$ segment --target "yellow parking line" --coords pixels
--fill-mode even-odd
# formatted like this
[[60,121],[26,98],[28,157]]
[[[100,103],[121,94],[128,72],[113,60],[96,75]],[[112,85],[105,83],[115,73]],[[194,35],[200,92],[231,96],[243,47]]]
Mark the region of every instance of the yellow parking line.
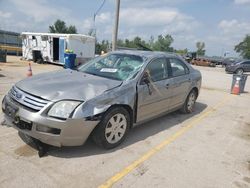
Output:
[[224,99],[208,110],[203,113],[197,117],[187,125],[179,130],[174,134],[162,142],[158,145],[151,149],[138,159],[129,165],[113,176],[104,183],[103,184],[98,187],[100,188],[108,188],[112,186],[113,184],[117,182],[128,174],[133,170],[136,168],[145,161],[147,160],[166,146],[174,141],[190,129],[196,125],[205,118],[214,112],[220,107],[224,105],[229,99],[233,95],[229,95],[226,97],[224,97]]

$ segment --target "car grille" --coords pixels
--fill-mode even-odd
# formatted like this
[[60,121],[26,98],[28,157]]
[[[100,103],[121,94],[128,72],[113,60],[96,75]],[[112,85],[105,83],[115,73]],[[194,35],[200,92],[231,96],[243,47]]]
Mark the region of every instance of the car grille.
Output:
[[9,94],[11,98],[12,99],[18,103],[22,105],[35,111],[39,111],[45,106],[49,103],[49,101],[33,95],[31,95],[19,89],[15,86],[13,86],[10,91]]

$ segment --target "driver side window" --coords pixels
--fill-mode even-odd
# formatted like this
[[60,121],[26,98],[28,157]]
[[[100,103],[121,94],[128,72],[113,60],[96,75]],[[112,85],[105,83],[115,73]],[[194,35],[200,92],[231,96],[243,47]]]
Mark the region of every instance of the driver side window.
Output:
[[250,65],[250,61],[247,61],[242,64],[246,65]]
[[156,59],[149,63],[146,69],[146,70],[149,74],[150,79],[154,82],[155,82],[166,79],[167,77],[168,79],[168,76],[167,63],[165,58],[159,58],[157,59]]

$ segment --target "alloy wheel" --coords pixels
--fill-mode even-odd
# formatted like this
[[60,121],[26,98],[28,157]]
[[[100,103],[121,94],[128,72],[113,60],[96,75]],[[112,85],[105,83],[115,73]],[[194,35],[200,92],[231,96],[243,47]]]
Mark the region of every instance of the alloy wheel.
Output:
[[193,108],[196,100],[196,96],[194,92],[191,92],[189,96],[187,104],[187,108],[189,111],[193,111]]
[[238,69],[236,73],[239,74],[243,74],[244,73],[243,69]]
[[111,117],[108,122],[105,129],[105,137],[108,143],[112,144],[116,143],[120,141],[124,135],[126,131],[127,125],[127,121],[124,115],[119,113]]

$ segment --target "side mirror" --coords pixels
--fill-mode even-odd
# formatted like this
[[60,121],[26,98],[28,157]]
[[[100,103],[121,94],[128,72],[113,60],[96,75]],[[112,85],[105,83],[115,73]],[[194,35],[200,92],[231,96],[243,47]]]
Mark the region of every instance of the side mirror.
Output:
[[151,81],[150,78],[151,80],[149,73],[150,72],[145,71],[142,78],[141,83],[142,84],[146,84],[148,89],[149,95],[152,95],[152,90],[150,86]]
[[148,85],[150,82],[150,77],[148,72],[146,72],[148,71],[144,72],[141,82],[143,84],[144,84]]

